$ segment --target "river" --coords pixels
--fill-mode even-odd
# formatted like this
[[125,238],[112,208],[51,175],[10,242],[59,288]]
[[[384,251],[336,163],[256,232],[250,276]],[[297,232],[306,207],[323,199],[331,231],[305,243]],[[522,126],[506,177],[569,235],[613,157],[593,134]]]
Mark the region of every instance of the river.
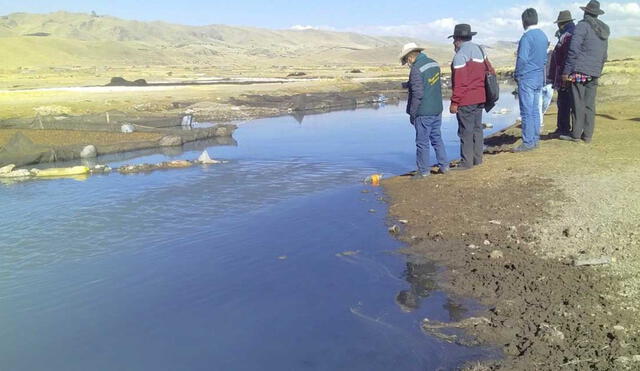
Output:
[[[241,125],[234,135],[238,145],[202,144],[173,153],[138,153],[133,159],[114,156],[98,159],[113,166],[171,159],[195,159],[205,147],[213,157],[230,161],[226,164],[128,176],[117,174],[91,177],[84,181],[67,179],[0,185],[0,202],[3,206],[0,247],[0,369],[14,371],[67,370],[433,370],[454,368],[466,360],[497,356],[490,348],[468,348],[442,342],[421,332],[419,326],[423,317],[443,321],[459,320],[479,309],[472,301],[448,296],[434,281],[440,269],[427,261],[393,253],[403,245],[388,234],[387,208],[381,189],[361,184],[367,174],[399,175],[415,168],[414,132],[401,105],[315,115],[264,119]],[[456,118],[445,113],[443,130],[450,157],[457,156]],[[503,115],[486,114],[484,121],[503,128],[515,120],[513,112]],[[515,101],[509,96],[497,107],[513,110]]]

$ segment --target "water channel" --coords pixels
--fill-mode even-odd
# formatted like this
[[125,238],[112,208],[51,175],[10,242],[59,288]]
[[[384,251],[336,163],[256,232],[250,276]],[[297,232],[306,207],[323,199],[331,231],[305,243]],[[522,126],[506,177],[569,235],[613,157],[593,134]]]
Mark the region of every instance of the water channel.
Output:
[[[195,159],[205,147],[214,158],[229,160],[227,164],[125,176],[117,174],[91,177],[83,182],[69,179],[0,185],[0,203],[3,207],[0,234],[0,370],[20,371],[57,370],[434,370],[454,368],[467,360],[492,356],[491,349],[462,347],[430,338],[418,328],[423,317],[451,322],[472,314],[476,307],[472,301],[454,298],[441,291],[434,280],[439,268],[427,261],[393,253],[403,245],[389,235],[383,190],[361,184],[364,177],[375,172],[391,176],[413,170],[415,163],[414,134],[401,105],[313,115],[258,120],[241,125],[234,136],[235,142],[196,144],[176,152],[145,152],[100,158],[99,162],[117,166],[127,163],[159,162],[169,159]],[[457,157],[456,118],[445,113],[443,130],[450,157]],[[514,113],[484,116],[497,129],[513,123]],[[513,110],[515,101],[509,96],[496,108]]]

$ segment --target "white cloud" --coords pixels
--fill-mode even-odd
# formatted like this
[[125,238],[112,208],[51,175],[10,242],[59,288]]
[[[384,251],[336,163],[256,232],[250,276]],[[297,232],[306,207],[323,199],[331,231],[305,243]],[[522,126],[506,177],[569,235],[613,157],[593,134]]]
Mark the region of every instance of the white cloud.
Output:
[[309,30],[318,30],[331,31],[335,31],[336,29],[332,27],[328,26],[322,26],[302,25],[295,25],[290,27],[291,30],[296,30],[300,31]]
[[[541,27],[551,39],[556,30],[555,20],[560,10],[570,10],[576,19],[582,18],[583,13],[579,6],[585,6],[586,2],[562,3],[558,4],[547,0],[537,0],[520,7],[511,7],[498,11],[494,11],[492,16],[484,17],[477,17],[466,19],[444,18],[425,23],[412,23],[397,25],[359,27],[348,29],[351,31],[379,35],[407,36],[437,42],[447,42],[446,37],[452,33],[456,23],[469,23],[478,34],[477,38],[480,42],[489,43],[502,40],[509,41],[516,41],[522,35],[521,13],[528,7],[533,7],[538,11]],[[619,37],[633,35],[640,36],[640,2],[614,2],[610,3],[603,3],[602,8],[606,13],[601,19],[611,27],[613,37]]]

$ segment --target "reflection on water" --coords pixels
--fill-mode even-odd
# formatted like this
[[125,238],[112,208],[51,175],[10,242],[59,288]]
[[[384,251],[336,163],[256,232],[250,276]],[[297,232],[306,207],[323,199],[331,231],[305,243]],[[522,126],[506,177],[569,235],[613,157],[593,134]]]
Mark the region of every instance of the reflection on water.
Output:
[[[434,285],[436,269],[430,262],[391,255],[401,244],[389,236],[385,224],[386,207],[380,190],[361,185],[362,178],[373,173],[399,174],[412,169],[414,162],[414,135],[401,106],[305,116],[302,126],[292,117],[262,120],[241,126],[234,136],[238,142],[195,144],[179,152],[146,151],[98,158],[113,167],[134,163],[196,158],[205,145],[214,158],[230,160],[227,164],[127,176],[116,174],[92,177],[82,182],[67,179],[0,186],[0,204],[4,205],[0,234],[0,368],[10,370],[289,370],[420,370],[451,369],[467,359],[487,355],[487,349],[465,348],[441,342],[423,334],[418,327],[423,317],[444,321],[464,316],[474,305],[447,296]],[[453,117],[445,114],[444,138],[454,154],[457,147]],[[494,123],[497,129],[514,121],[507,114]]]

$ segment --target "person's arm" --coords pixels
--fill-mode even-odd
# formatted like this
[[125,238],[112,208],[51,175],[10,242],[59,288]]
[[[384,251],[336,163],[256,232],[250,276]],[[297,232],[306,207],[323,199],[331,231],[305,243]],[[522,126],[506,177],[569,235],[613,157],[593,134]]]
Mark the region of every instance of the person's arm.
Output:
[[581,49],[585,38],[587,33],[587,27],[590,27],[584,22],[580,22],[575,28],[575,30],[571,40],[567,54],[567,58],[563,72],[563,80],[566,80],[569,75],[574,72],[575,66],[577,61],[580,56]]
[[551,84],[555,85],[556,69],[556,52],[559,48],[555,48],[553,52],[551,53],[551,57],[549,61],[549,64],[547,76],[546,75],[547,84]]
[[518,48],[517,58],[516,63],[516,67],[515,71],[514,76],[517,82],[519,80],[526,64],[531,58],[531,49],[529,39],[525,34],[520,40]]
[[424,95],[424,83],[422,75],[418,68],[416,66],[412,66],[411,69],[409,83],[409,88],[411,92],[411,101],[409,107],[410,120],[412,124],[413,124],[417,115],[418,110]]

